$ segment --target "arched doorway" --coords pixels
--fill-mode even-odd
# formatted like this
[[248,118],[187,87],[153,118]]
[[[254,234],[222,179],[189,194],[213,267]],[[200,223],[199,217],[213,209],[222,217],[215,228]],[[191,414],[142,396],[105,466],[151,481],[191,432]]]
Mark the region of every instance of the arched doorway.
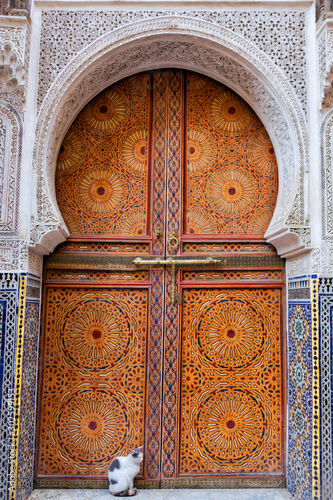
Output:
[[56,178],[58,204],[71,235],[46,262],[36,467],[36,477],[41,485],[98,485],[113,457],[143,444],[146,450],[140,481],[164,486],[247,485],[279,486],[284,478],[282,366],[282,319],[284,264],[271,245],[265,243],[264,235],[274,211],[277,194],[277,167],[273,147],[260,120],[240,97],[224,86],[208,78],[179,70],[161,70],[132,76],[103,91],[84,108],[68,131],[59,153]]

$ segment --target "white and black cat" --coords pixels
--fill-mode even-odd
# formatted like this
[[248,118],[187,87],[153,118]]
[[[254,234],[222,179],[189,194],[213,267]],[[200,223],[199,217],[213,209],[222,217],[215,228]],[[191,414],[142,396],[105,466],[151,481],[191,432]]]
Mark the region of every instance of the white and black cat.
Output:
[[136,488],[133,487],[134,478],[140,470],[140,464],[143,459],[143,453],[142,451],[143,447],[139,447],[131,451],[127,457],[116,457],[111,463],[108,471],[109,491],[111,495],[121,497],[130,496],[134,496],[137,492]]

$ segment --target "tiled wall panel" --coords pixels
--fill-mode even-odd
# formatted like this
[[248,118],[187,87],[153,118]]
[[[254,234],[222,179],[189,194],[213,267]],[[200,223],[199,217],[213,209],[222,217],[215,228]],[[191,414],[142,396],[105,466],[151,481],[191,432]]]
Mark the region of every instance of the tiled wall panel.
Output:
[[33,470],[34,454],[35,432],[36,391],[38,348],[39,316],[40,308],[39,301],[27,298],[25,309],[24,343],[23,354],[23,367],[21,391],[20,433],[18,456],[18,471],[16,500],[24,500],[28,497],[32,490],[33,484]]
[[[20,275],[15,273],[0,273],[0,343],[1,347],[0,362],[0,498],[5,500],[25,500],[29,495],[32,489],[33,459],[35,431],[34,426],[35,416],[37,363],[39,320],[39,280],[24,274]],[[29,297],[25,297],[28,289]]]
[[288,322],[288,416],[288,462],[287,477],[288,489],[293,493],[295,500],[307,500],[312,498],[312,351],[311,318],[310,280],[300,280],[289,283]]
[[1,333],[1,348],[0,371],[1,382],[0,425],[0,498],[5,499],[11,490],[15,488],[15,477],[16,475],[11,462],[11,455],[15,453],[15,449],[12,442],[14,423],[15,394],[14,391],[14,366],[16,347],[16,333],[17,311],[18,288],[19,278],[17,274],[11,273],[0,273],[0,300],[2,316]]

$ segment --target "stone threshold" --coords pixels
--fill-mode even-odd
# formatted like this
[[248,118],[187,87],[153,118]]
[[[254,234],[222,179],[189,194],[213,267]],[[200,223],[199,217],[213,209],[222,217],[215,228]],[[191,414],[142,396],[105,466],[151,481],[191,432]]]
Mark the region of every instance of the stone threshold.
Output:
[[[292,500],[292,495],[284,489],[139,489],[137,494],[134,498],[138,500]],[[39,489],[33,491],[28,500],[110,500],[118,497],[112,497],[107,490],[89,489]]]

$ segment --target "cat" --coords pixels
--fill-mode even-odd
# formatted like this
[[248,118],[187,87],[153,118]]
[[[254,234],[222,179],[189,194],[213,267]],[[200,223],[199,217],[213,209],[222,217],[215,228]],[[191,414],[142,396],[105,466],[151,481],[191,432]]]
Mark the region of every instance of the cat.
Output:
[[108,471],[109,491],[111,495],[121,497],[132,496],[136,495],[137,491],[133,486],[134,477],[136,476],[140,469],[140,463],[142,462],[143,458],[142,446],[133,450],[126,456],[116,457],[111,463]]

